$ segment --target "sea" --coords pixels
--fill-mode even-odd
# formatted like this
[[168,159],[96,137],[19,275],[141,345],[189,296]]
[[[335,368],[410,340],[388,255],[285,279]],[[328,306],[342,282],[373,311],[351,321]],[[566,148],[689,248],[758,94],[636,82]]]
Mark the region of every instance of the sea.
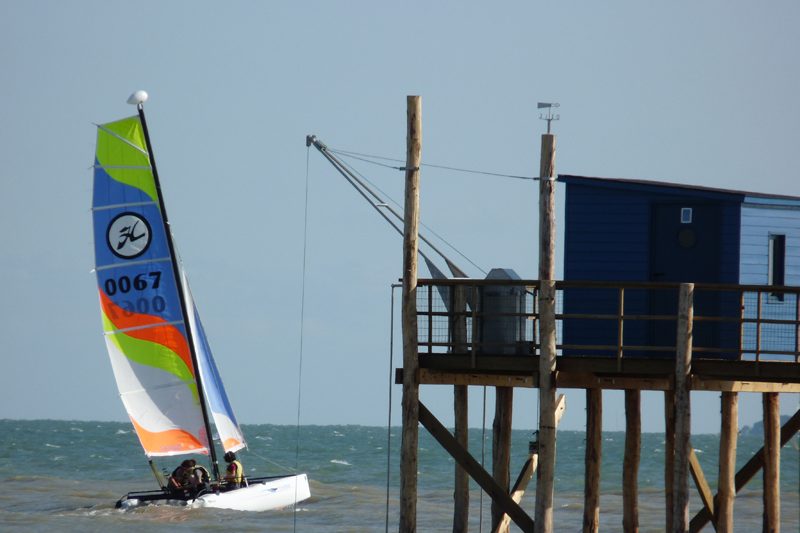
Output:
[[[248,475],[276,475],[299,471],[308,473],[312,498],[286,510],[259,513],[163,506],[151,506],[127,510],[116,509],[114,503],[129,491],[158,488],[130,424],[114,422],[31,420],[0,420],[0,531],[128,531],[140,533],[154,531],[382,532],[398,530],[400,427],[320,426],[244,425],[249,447],[239,454]],[[443,532],[452,530],[453,461],[424,429],[420,430],[417,531]],[[582,515],[585,435],[580,431],[558,431],[554,522],[556,531],[581,531]],[[639,477],[639,509],[640,531],[664,531],[664,434],[643,433]],[[601,531],[622,531],[622,496],[621,485],[624,432],[604,432],[600,513]],[[782,532],[800,532],[800,440],[797,436],[782,449],[781,464]],[[739,494],[735,503],[735,531],[756,531],[762,527],[762,482],[759,474]],[[717,435],[693,435],[692,443],[711,488],[716,487],[718,442]],[[470,532],[491,531],[490,500],[473,484],[470,494]],[[469,450],[479,460],[491,465],[491,431],[471,429]],[[532,437],[531,431],[514,430],[512,445],[512,482],[523,463]],[[737,467],[741,467],[763,444],[758,432],[742,433],[738,442]],[[535,488],[534,478],[521,503],[533,515]],[[160,458],[157,466],[171,471],[181,459]],[[691,516],[702,507],[696,492],[692,491]]]

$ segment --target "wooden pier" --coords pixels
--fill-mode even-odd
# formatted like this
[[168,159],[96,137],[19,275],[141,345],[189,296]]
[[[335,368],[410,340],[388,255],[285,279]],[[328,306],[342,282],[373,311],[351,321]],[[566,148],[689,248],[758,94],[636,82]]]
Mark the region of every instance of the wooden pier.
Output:
[[[696,292],[721,291],[757,295],[774,289],[762,286],[714,286],[683,284],[554,282],[556,294],[555,331],[563,333],[572,322],[601,321],[618,332],[644,322],[671,321],[679,332],[677,347],[659,347],[659,354],[673,351],[678,356],[643,357],[643,346],[626,344],[623,337],[614,345],[565,345],[560,338],[556,345],[555,370],[551,375],[555,389],[585,389],[587,401],[587,435],[584,531],[599,531],[599,488],[603,390],[625,390],[626,434],[623,482],[624,531],[638,530],[637,480],[641,427],[639,405],[641,391],[661,391],[665,394],[667,438],[666,471],[668,504],[664,519],[670,531],[698,531],[711,520],[718,531],[731,531],[735,494],[763,467],[765,519],[769,524],[779,524],[779,460],[781,447],[800,430],[800,411],[781,428],[778,423],[778,394],[800,394],[800,353],[795,350],[781,354],[742,344],[723,355],[707,346],[691,346],[694,324],[735,321],[739,331],[781,325],[798,334],[799,318],[777,319],[693,316],[692,297]],[[418,385],[488,386],[497,388],[539,387],[541,380],[541,344],[537,336],[542,318],[539,312],[539,281],[440,280],[419,279],[416,298]],[[563,299],[569,297],[570,290],[593,288],[631,293],[652,290],[673,291],[681,303],[681,313],[675,316],[586,314],[572,315],[563,312]],[[720,463],[717,495],[708,485],[690,444],[691,391],[721,391]],[[463,446],[447,436],[433,414],[420,404],[420,422],[435,436],[456,461],[492,498],[497,507],[524,531],[532,530],[534,520],[518,506],[519,498],[482,468]],[[737,402],[740,391],[764,394],[765,445],[762,450],[738,472],[734,472],[737,431]],[[508,293],[524,296],[526,308],[519,313],[493,316],[481,312],[481,295],[494,287],[519,288]],[[513,345],[484,344],[481,339],[482,322],[501,318],[524,325],[519,338]],[[699,492],[705,507],[689,512],[690,478]],[[467,341],[456,341],[451,324],[466,323]],[[456,293],[472,295],[466,310],[456,312]],[[504,445],[494,451],[494,469],[509,456]],[[780,288],[795,298],[800,298],[800,288]],[[541,466],[543,449],[539,447],[537,460]],[[701,356],[705,352],[726,358]],[[450,302],[442,300],[442,294],[453,298]],[[495,432],[505,426],[495,423]]]
[[[800,288],[781,286],[651,282],[557,281],[553,272],[554,226],[553,203],[555,138],[543,135],[540,198],[540,280],[417,279],[415,258],[421,140],[421,106],[418,97],[409,97],[409,142],[404,245],[403,320],[404,358],[396,380],[403,385],[403,439],[401,455],[400,532],[416,532],[417,429],[421,423],[455,460],[453,531],[466,531],[469,511],[468,474],[492,500],[492,531],[507,531],[510,521],[523,531],[554,532],[556,428],[564,404],[557,399],[557,389],[584,389],[586,396],[586,464],[583,532],[599,532],[602,520],[599,495],[603,390],[625,390],[626,434],[622,488],[624,509],[622,524],[604,524],[604,529],[638,532],[639,517],[637,484],[641,439],[640,391],[660,391],[664,393],[666,438],[664,522],[669,532],[698,532],[711,521],[716,531],[733,531],[734,496],[756,475],[762,471],[764,531],[780,531],[780,450],[800,429],[800,410],[780,427],[779,394],[800,394]],[[719,479],[716,493],[708,483],[690,444],[691,399],[693,391],[720,391],[721,409]],[[517,386],[540,389],[539,440],[511,487],[510,440],[512,393]],[[466,449],[466,390],[470,386],[495,387],[497,396],[491,474]],[[736,473],[738,395],[741,391],[763,394],[764,446]],[[452,434],[419,399],[419,386],[453,385],[456,428]],[[533,472],[537,474],[535,515],[519,506]],[[782,314],[764,313],[764,302],[780,295]],[[689,509],[690,483],[694,484],[704,505],[698,509]],[[590,339],[577,333],[588,329],[597,334]]]

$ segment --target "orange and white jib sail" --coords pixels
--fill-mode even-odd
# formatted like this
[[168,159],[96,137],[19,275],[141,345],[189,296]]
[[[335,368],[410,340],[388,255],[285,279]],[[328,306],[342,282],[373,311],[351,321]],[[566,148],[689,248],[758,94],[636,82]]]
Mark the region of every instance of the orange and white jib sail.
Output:
[[99,126],[94,170],[93,217],[97,282],[105,339],[121,398],[147,456],[161,456],[194,453],[208,453],[209,437],[204,427],[195,369],[192,361],[178,288],[165,226],[140,117],[134,116]]

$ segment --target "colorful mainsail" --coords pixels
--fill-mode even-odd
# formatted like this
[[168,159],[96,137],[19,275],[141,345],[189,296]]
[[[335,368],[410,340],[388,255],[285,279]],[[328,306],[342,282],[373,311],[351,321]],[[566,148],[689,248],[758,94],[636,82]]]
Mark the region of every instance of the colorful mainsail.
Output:
[[193,365],[182,305],[166,228],[140,117],[135,116],[98,126],[94,179],[93,212],[96,270],[103,326],[108,351],[122,400],[147,456],[158,456],[208,452],[209,440],[204,424],[197,382],[197,370]]

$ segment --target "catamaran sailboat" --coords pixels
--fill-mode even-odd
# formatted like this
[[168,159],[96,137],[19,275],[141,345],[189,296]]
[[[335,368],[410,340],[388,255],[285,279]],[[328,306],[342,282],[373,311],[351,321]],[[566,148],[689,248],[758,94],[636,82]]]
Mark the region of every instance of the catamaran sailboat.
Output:
[[[234,452],[246,447],[244,437],[233,413],[210,349],[182,267],[176,255],[146,123],[143,106],[148,96],[144,91],[136,91],[127,102],[137,106],[137,115],[98,126],[94,172],[93,213],[96,272],[104,335],[120,396],[160,486],[158,490],[129,493],[117,502],[118,508],[147,503],[169,503],[252,511],[262,511],[289,506],[311,497],[306,474],[246,478],[243,486],[228,484],[220,476],[210,419],[214,422],[221,446],[227,452]],[[211,465],[211,481],[200,491],[171,491],[153,463],[153,457],[188,455],[208,454]]]

